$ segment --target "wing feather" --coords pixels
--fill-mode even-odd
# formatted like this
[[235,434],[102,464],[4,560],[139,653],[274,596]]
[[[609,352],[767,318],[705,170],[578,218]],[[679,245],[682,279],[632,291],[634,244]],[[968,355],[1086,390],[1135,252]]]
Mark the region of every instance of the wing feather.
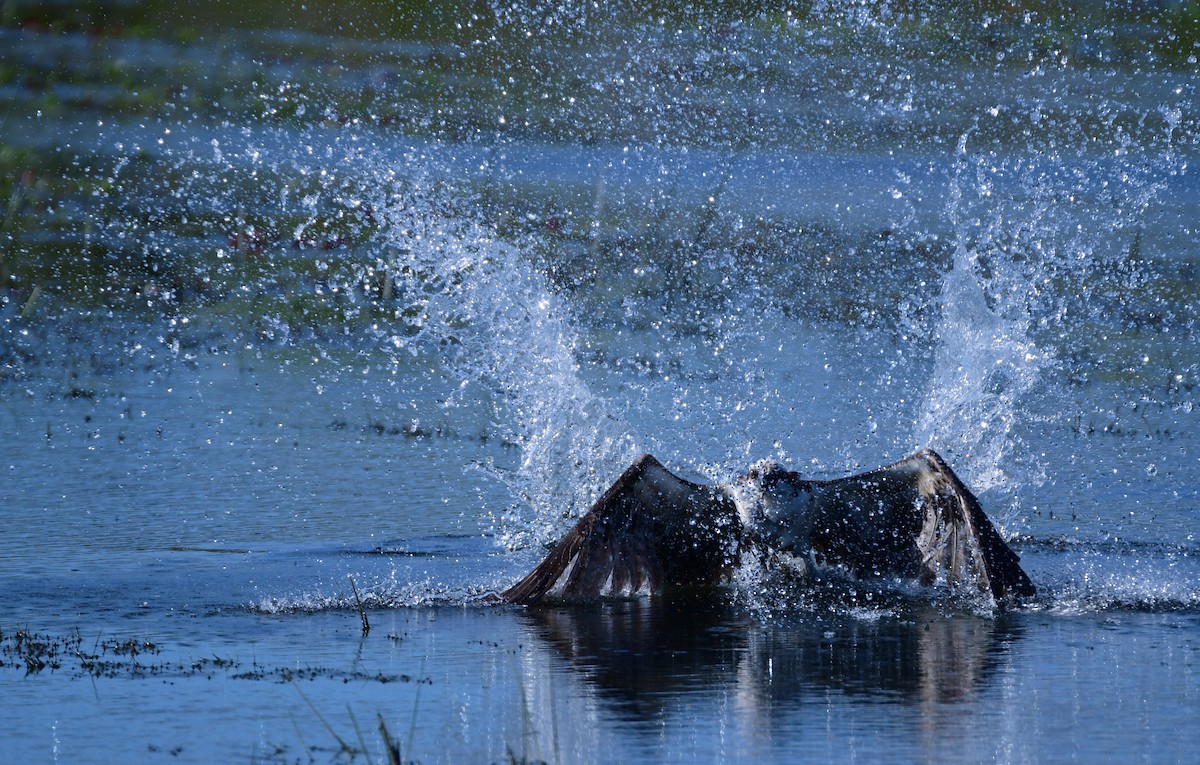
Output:
[[593,598],[601,595],[635,593],[647,588],[653,593],[674,586],[708,586],[720,583],[736,560],[741,524],[735,503],[724,487],[691,483],[672,474],[653,456],[643,454],[621,475],[538,566],[501,596],[508,603],[534,603],[561,586],[561,595],[570,598]]
[[810,542],[817,561],[845,566],[857,576],[894,575],[919,578],[925,585],[941,580],[953,586],[973,586],[1000,601],[1035,595],[1036,590],[1019,563],[1019,558],[1004,541],[985,514],[978,500],[936,452],[926,449],[892,465],[847,478],[810,482],[816,516]]
[[997,601],[1036,595],[1036,589],[1020,565],[1020,558],[1005,542],[986,515],[976,497],[941,458],[930,449],[915,456],[921,463],[918,485],[925,502],[922,529],[917,541],[926,566],[939,568],[951,583],[974,581],[980,591],[989,591]]

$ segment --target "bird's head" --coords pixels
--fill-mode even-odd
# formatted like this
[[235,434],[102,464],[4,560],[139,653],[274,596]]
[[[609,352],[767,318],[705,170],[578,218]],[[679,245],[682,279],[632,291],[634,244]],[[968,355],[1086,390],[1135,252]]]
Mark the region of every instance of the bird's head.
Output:
[[794,472],[787,470],[774,460],[765,459],[754,463],[738,482],[740,507],[747,526],[773,545],[785,549],[795,549],[799,540],[807,538],[807,532],[811,490],[810,484]]
[[788,472],[775,460],[767,458],[751,464],[746,474],[740,477],[742,482],[765,486],[773,483]]
[[753,463],[745,474],[739,477],[739,482],[745,491],[754,497],[758,502],[768,501],[781,492],[789,493],[789,484],[800,478],[797,474],[784,468],[776,461],[768,458]]

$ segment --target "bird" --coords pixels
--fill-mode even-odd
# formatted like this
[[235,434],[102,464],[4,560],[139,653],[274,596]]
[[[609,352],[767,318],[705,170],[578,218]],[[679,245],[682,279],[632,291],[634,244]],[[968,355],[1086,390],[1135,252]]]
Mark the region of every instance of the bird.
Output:
[[1002,606],[1035,596],[1035,586],[971,492],[936,451],[923,449],[897,462],[864,473],[826,480],[807,479],[769,459],[754,463],[746,474],[731,483],[703,484],[681,479],[650,454],[639,455],[531,572],[500,595],[503,602],[530,605],[549,598],[575,600],[717,588],[728,583],[745,555],[756,554],[766,563],[785,562],[810,582],[822,571],[840,572],[854,579],[882,581],[909,580],[930,588],[941,584],[959,592],[977,592]]

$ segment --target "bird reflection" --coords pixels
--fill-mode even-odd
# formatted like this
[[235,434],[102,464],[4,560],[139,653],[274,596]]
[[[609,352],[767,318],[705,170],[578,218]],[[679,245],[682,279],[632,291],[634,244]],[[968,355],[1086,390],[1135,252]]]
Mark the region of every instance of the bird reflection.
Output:
[[670,711],[673,704],[694,692],[729,691],[740,709],[764,722],[764,716],[837,693],[864,701],[905,701],[918,705],[968,702],[982,692],[1020,629],[1009,617],[986,618],[917,605],[865,619],[849,613],[809,614],[793,623],[770,624],[721,599],[675,600],[658,598],[606,602],[589,606],[531,609],[522,614],[534,636],[549,646],[619,714],[634,720],[657,721]]

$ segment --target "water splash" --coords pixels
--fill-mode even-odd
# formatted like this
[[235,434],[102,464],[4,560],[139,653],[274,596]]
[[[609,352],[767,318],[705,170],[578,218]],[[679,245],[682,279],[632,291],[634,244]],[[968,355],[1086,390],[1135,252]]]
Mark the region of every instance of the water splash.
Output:
[[577,517],[603,482],[636,452],[632,435],[604,400],[594,395],[582,379],[576,356],[579,341],[569,305],[551,289],[546,279],[517,246],[499,239],[493,229],[473,214],[470,195],[424,176],[399,186],[380,208],[383,242],[381,260],[395,277],[410,323],[405,334],[390,334],[386,345],[394,351],[437,348],[455,380],[458,393],[445,406],[470,405],[468,392],[482,386],[505,437],[520,448],[521,458],[516,470],[504,470],[493,463],[485,466],[521,500],[520,505],[508,509],[499,520],[498,535],[504,546],[515,547],[548,541],[561,532],[560,519]]
[[963,470],[976,492],[1007,486],[1015,480],[1029,480],[1029,475],[1012,476],[1008,458],[1023,445],[1014,431],[1022,397],[1034,389],[1049,358],[1028,336],[1028,307],[1020,302],[1021,295],[1012,289],[1007,295],[989,295],[980,273],[982,252],[971,244],[972,239],[963,212],[963,186],[968,165],[967,146],[970,131],[958,140],[956,172],[950,183],[948,213],[955,235],[952,269],[944,276],[939,302],[940,312],[935,331],[936,351],[934,364],[917,417],[916,440],[944,453]]
[[362,590],[357,598],[343,588],[339,590],[316,589],[283,595],[269,595],[249,604],[247,608],[254,612],[272,615],[295,613],[315,613],[327,611],[354,611],[360,606],[366,609],[420,608],[441,606],[494,605],[493,597],[496,589],[478,586],[454,586],[427,578],[422,580],[390,581],[372,585]]
[[[860,436],[913,428],[913,442],[942,450],[976,491],[1017,488],[1041,476],[1020,454],[1035,443],[1061,464],[1078,456],[1051,433],[1029,435],[1023,425],[1054,405],[1053,387],[1122,375],[1124,402],[1145,422],[1145,399],[1170,408],[1158,435],[1192,411],[1197,365],[1188,345],[1169,341],[1196,328],[1194,267],[1185,248],[1193,207],[1179,207],[1180,227],[1145,236],[1179,263],[1142,265],[1141,225],[1196,151],[1190,71],[1076,63],[1074,27],[983,17],[972,28],[983,44],[952,46],[950,67],[935,77],[921,63],[937,27],[895,15],[888,3],[820,2],[801,18],[736,14],[702,3],[685,25],[657,15],[605,21],[587,2],[492,4],[501,33],[537,41],[510,51],[485,34],[455,53],[396,65],[396,82],[437,82],[414,101],[388,88],[362,104],[404,116],[400,135],[427,136],[429,148],[397,156],[398,132],[291,82],[244,88],[269,109],[175,124],[168,115],[73,130],[71,144],[104,147],[72,165],[98,169],[117,151],[110,174],[89,170],[74,202],[42,205],[68,221],[70,264],[97,262],[79,294],[112,296],[114,278],[124,272],[123,300],[105,296],[94,315],[139,308],[170,358],[193,364],[210,342],[177,329],[218,321],[225,302],[239,355],[252,341],[294,345],[342,334],[338,318],[297,319],[314,301],[387,272],[384,291],[400,293],[397,315],[377,322],[371,335],[398,368],[411,353],[437,358],[453,384],[444,409],[490,408],[487,434],[520,447],[518,461],[483,464],[518,499],[495,520],[500,540],[511,547],[550,541],[627,463],[638,445],[723,466],[790,451],[828,473],[903,447],[904,436]],[[502,149],[547,172],[545,196],[562,221],[614,234],[599,273],[637,263],[660,280],[595,281],[594,303],[553,285],[525,240],[498,234],[494,208],[470,191],[477,156],[493,136]],[[48,303],[29,267],[0,306],[0,357],[18,379],[57,351],[21,316]],[[789,158],[850,152],[872,167],[895,159],[897,218],[881,214],[848,162],[789,171],[774,152]],[[1148,451],[1162,501],[1190,514],[1188,441]],[[910,373],[926,347],[889,344],[888,309],[894,305],[916,325],[933,306],[933,359],[928,380]],[[591,367],[579,359],[596,347],[592,308],[605,300],[643,312]],[[569,191],[582,168],[630,169],[610,179],[610,202],[588,216],[570,208]],[[940,164],[958,136],[948,204],[928,214],[921,170]],[[704,190],[705,223],[674,248],[667,220],[686,216],[691,184]],[[1080,490],[1081,504],[1119,503],[1139,492],[1113,448],[1123,477],[1094,492]],[[149,358],[141,343],[130,352],[90,330],[80,343],[94,357]],[[876,249],[840,244],[835,234],[860,227],[889,231]],[[651,181],[637,176],[635,157],[671,147]],[[579,260],[601,260],[608,243],[575,232]],[[1080,395],[1079,411],[1119,412],[1106,393]],[[915,387],[923,403],[893,416],[884,398],[910,397]],[[306,80],[307,72],[276,66],[252,76]],[[926,276],[951,261],[931,307]],[[811,187],[835,202],[783,204]],[[662,332],[642,332],[649,353],[628,342],[639,321]],[[953,247],[926,246],[950,219]],[[876,352],[906,359],[880,369],[866,362]],[[722,159],[683,172],[706,149]],[[803,232],[825,247],[803,259]],[[528,103],[523,126],[505,108]],[[538,208],[531,193],[508,212]],[[1162,339],[1147,341],[1140,329],[1162,327]],[[121,335],[134,321],[118,315],[112,324]],[[358,272],[334,285],[333,268]],[[600,375],[622,392],[607,399]],[[896,267],[924,259],[928,271]],[[555,142],[586,150],[554,153]],[[34,183],[13,189],[34,199]]]

